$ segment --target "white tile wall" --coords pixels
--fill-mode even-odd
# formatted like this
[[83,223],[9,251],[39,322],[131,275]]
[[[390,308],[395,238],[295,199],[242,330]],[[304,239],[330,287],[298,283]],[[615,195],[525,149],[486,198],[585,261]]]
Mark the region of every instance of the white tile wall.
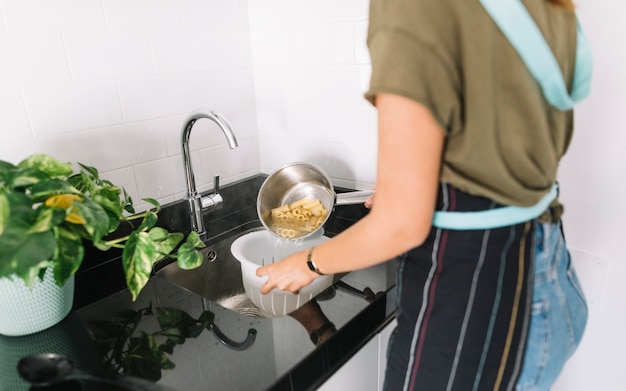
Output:
[[[338,185],[368,189],[375,180],[376,133],[374,109],[362,100],[369,73],[366,37],[368,0],[61,0],[0,0],[0,159],[16,162],[33,152],[46,152],[68,161],[82,161],[101,167],[105,175],[124,185],[134,198],[150,196],[166,202],[181,198],[184,189],[179,140],[183,117],[197,106],[219,110],[230,120],[242,146],[236,151],[229,150],[220,132],[199,120],[190,143],[200,190],[210,190],[214,175],[222,171],[222,184],[262,171],[269,172],[288,162],[306,160],[321,165]],[[624,34],[625,3],[606,0],[580,1],[579,15],[593,47],[596,70],[592,95],[577,111],[576,137],[563,165],[560,178],[567,207],[566,232],[571,246],[608,261],[608,269],[617,271],[607,274],[605,295],[586,336],[595,348],[582,350],[572,363],[579,369],[566,372],[567,380],[554,389],[573,391],[593,388],[582,377],[593,380],[598,389],[616,389],[620,371],[607,363],[619,363],[626,346],[613,325],[626,323],[622,306],[626,293],[623,283],[625,256],[620,242],[626,212],[623,201],[626,140],[621,114],[626,84],[621,66],[626,60],[625,46],[616,43]]]
[[252,73],[250,69],[242,68],[232,68],[228,69],[221,69],[191,74],[191,83],[192,93],[194,104],[198,107],[217,107],[241,104],[249,104],[254,102],[254,92],[252,88]]
[[39,31],[100,30],[106,27],[106,17],[102,7],[102,0],[57,0],[53,2],[45,0],[11,0],[2,2],[3,19],[6,23],[7,29],[11,31]]
[[306,160],[320,165],[331,177],[336,185],[368,189],[374,184],[376,170],[376,112],[363,98],[369,76],[369,60],[365,43],[369,1],[364,0],[342,1],[313,1],[249,0],[252,50],[261,153],[261,170],[269,172],[288,162]]
[[222,185],[259,172],[259,155],[247,2],[208,0],[61,0],[53,2],[42,0],[0,0],[0,50],[3,54],[0,63],[0,159],[16,163],[31,153],[45,152],[67,161],[78,161],[97,167],[104,177],[115,178],[134,198],[139,210],[148,207],[139,198],[152,197],[168,203],[184,196],[184,176],[181,157],[180,134],[185,115],[199,107],[220,111],[230,119],[241,146],[236,152],[230,151],[221,132],[204,120],[198,121],[191,142],[199,189],[208,190],[213,187],[213,175],[220,174]]
[[[152,49],[156,71],[160,74],[196,72],[217,68],[218,64],[217,41],[216,33],[199,30],[186,31],[156,31],[151,34]],[[193,46],[193,50],[190,50],[190,42]]]
[[9,142],[17,140],[27,139],[32,137],[31,128],[28,126],[29,122],[21,90],[17,88],[7,88],[0,90],[0,136],[3,142]]
[[125,79],[119,80],[119,97],[124,108],[124,116],[127,121],[131,121],[144,120],[152,118],[157,118],[186,112],[193,109],[191,99],[188,75],[182,74],[174,74],[162,76],[147,76],[139,78]]
[[565,233],[572,252],[573,260],[581,273],[580,279],[591,306],[591,314],[582,343],[555,386],[553,391],[620,390],[624,388],[623,373],[623,355],[626,348],[626,339],[622,338],[623,326],[626,322],[626,313],[623,309],[626,298],[626,253],[623,246],[626,205],[623,201],[626,190],[624,171],[626,164],[626,135],[622,112],[626,97],[626,79],[623,69],[626,58],[626,46],[620,43],[626,35],[623,21],[626,16],[626,3],[606,0],[577,1],[578,15],[591,46],[594,60],[594,72],[591,94],[575,112],[575,132],[572,145],[562,164],[560,179],[565,207]]
[[77,81],[124,78],[149,74],[153,72],[153,58],[150,43],[150,35],[144,31],[76,31],[63,34],[66,53],[73,80]]
[[25,100],[26,109],[29,115],[34,136],[39,137],[62,133],[69,133],[90,128],[106,126],[123,123],[122,109],[119,97],[119,90],[114,80],[42,85],[34,87],[28,87],[23,89]]
[[125,31],[132,30],[144,31],[181,29],[182,23],[180,0],[136,0],[132,1],[118,0],[104,0],[102,3],[104,8],[107,24],[113,30],[121,30]]
[[292,26],[289,30],[289,35],[290,41],[289,48],[293,65],[350,64],[354,57],[354,30],[352,25],[348,23],[335,23],[333,24],[326,24],[302,26]]
[[67,83],[71,80],[64,47],[62,33],[58,31],[47,32],[43,31],[16,31],[10,30],[0,32],[0,49],[3,54],[0,64],[0,87],[4,88],[9,87],[21,87],[54,83]]
[[186,29],[207,29],[221,31],[247,29],[248,25],[248,13],[246,0],[232,0],[228,1],[218,0],[207,0],[203,1],[191,0],[180,0],[180,5],[182,10],[183,24]]

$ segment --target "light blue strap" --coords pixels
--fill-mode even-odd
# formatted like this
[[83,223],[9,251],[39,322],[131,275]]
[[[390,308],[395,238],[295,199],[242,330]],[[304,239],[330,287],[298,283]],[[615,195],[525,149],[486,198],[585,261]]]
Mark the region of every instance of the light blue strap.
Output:
[[521,57],[527,68],[540,85],[544,95],[551,105],[562,111],[571,109],[575,103],[589,95],[592,70],[592,61],[590,48],[579,23],[577,29],[577,41],[576,64],[571,97],[569,94],[559,66],[548,44],[545,40],[540,30],[525,7],[520,0],[480,0],[480,2]]
[[558,196],[558,187],[555,183],[548,193],[536,204],[530,207],[525,207],[509,206],[481,211],[471,212],[445,211],[435,211],[433,218],[432,225],[437,228],[455,230],[467,230],[490,229],[513,225],[525,222],[536,218],[546,211],[552,202]]
[[571,97],[574,102],[578,102],[588,96],[590,92],[593,66],[592,65],[592,55],[590,46],[585,36],[582,31],[580,24],[577,25],[577,42],[576,65]]

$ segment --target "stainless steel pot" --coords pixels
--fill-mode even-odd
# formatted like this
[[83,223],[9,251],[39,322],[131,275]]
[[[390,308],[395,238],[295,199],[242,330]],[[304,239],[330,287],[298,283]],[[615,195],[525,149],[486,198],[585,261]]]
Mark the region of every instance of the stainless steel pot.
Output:
[[290,163],[274,171],[264,182],[259,191],[257,199],[257,212],[262,224],[273,234],[282,238],[272,227],[273,223],[271,213],[273,209],[292,203],[306,197],[314,200],[319,199],[321,203],[328,212],[320,227],[310,232],[300,232],[294,239],[304,238],[312,235],[319,230],[331,215],[335,205],[345,205],[363,203],[370,196],[374,194],[374,190],[358,191],[336,194],[330,179],[324,171],[313,165],[306,163]]

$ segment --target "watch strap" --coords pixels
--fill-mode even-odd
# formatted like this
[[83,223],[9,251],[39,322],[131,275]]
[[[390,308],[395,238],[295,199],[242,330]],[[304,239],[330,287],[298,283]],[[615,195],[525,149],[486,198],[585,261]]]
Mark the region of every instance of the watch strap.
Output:
[[325,275],[318,268],[315,262],[312,257],[313,251],[315,247],[311,247],[308,252],[307,255],[307,265],[310,270],[320,275]]
[[335,329],[335,325],[332,322],[328,321],[320,327],[312,332],[310,335],[311,340],[315,346],[317,344],[322,336],[328,331],[332,329],[333,330]]

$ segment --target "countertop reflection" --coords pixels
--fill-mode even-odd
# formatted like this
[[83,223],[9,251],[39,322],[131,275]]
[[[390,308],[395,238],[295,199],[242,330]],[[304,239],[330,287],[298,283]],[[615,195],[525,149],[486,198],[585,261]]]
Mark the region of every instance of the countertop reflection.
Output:
[[[123,284],[119,259],[96,259],[100,254],[92,253],[77,277],[77,293],[74,311],[58,325],[33,335],[18,337],[0,336],[0,391],[18,391],[30,389],[30,385],[19,377],[16,368],[18,360],[27,355],[43,353],[56,353],[69,357],[79,369],[99,373],[120,373],[145,378],[181,391],[210,390],[300,390],[315,389],[382,328],[392,315],[395,308],[395,265],[393,261],[370,268],[349,273],[296,314],[274,318],[265,318],[229,310],[199,295],[171,283],[157,275],[152,278],[134,303]],[[263,176],[256,176],[223,188],[225,207],[212,215],[216,236],[255,218],[254,200]],[[343,207],[326,225],[331,236],[340,232],[363,215],[362,206]],[[31,389],[64,390],[113,390],[111,386],[97,382],[73,381],[54,387]],[[163,210],[159,220],[169,227],[186,226],[185,214],[179,212],[180,202]],[[327,332],[314,344],[309,334],[320,325],[331,321],[335,328]]]
[[[358,325],[358,314],[369,317],[368,309],[375,312],[385,298],[383,293],[372,304],[363,296],[342,288],[331,288],[321,294],[311,305],[315,316],[322,315],[335,325],[337,332],[329,334],[326,340],[316,349],[307,331],[306,322],[293,316],[274,318],[258,318],[235,313],[176,286],[161,278],[153,278],[135,302],[130,301],[130,294],[125,290],[71,313],[64,321],[52,328],[27,337],[0,337],[1,390],[11,391],[28,390],[30,386],[17,375],[16,366],[19,359],[30,354],[53,352],[68,356],[79,368],[89,371],[118,372],[149,379],[179,390],[248,390],[287,389],[283,383],[301,382],[311,385],[320,381],[320,376],[316,377],[314,368],[322,366],[323,374],[333,369],[332,360],[316,358],[316,350],[321,350],[325,357],[342,344],[345,348],[350,342],[340,335],[352,319],[357,321],[351,328],[360,329],[365,337],[375,331],[375,323]],[[374,292],[387,292],[390,264],[351,273],[343,278],[345,282],[358,290],[370,289]],[[89,383],[65,384],[63,390],[112,389],[106,385]],[[237,344],[249,338],[250,330],[254,330],[255,337],[252,343],[244,348],[227,344],[223,337]],[[311,372],[305,375],[290,372],[308,360]],[[386,316],[387,308],[379,312],[379,323]],[[208,325],[209,320],[219,330],[217,334]],[[337,352],[336,362],[347,359]]]
[[[307,331],[306,322],[291,316],[275,318],[258,318],[235,313],[176,286],[161,278],[153,278],[134,303],[126,289],[70,314],[64,321],[52,328],[33,335],[21,337],[0,337],[1,391],[29,390],[29,386],[16,372],[17,361],[25,355],[52,352],[68,356],[79,368],[89,371],[118,372],[149,379],[176,389],[188,391],[213,389],[226,390],[252,390],[283,389],[287,383],[301,382],[309,386],[293,389],[301,390],[319,382],[322,377],[348,357],[336,350],[359,342],[350,340],[341,335],[345,327],[353,320],[352,329],[361,330],[364,339],[375,331],[375,321],[359,325],[358,315],[378,318],[380,324],[390,310],[383,293],[372,304],[363,296],[345,289],[331,287],[315,300],[321,314],[335,325],[337,332],[332,334],[316,349]],[[388,291],[392,264],[386,264],[348,274],[343,279],[349,286],[361,291],[368,287],[373,292],[384,292]],[[112,389],[107,385],[90,383],[63,384],[63,390]],[[224,336],[235,344],[246,341],[251,329],[256,333],[253,343],[242,349],[224,342]],[[311,370],[300,374],[293,370],[307,361]],[[208,320],[219,330],[217,334],[208,326]],[[335,364],[328,360],[328,354],[334,354]],[[354,339],[355,331],[347,333]]]

